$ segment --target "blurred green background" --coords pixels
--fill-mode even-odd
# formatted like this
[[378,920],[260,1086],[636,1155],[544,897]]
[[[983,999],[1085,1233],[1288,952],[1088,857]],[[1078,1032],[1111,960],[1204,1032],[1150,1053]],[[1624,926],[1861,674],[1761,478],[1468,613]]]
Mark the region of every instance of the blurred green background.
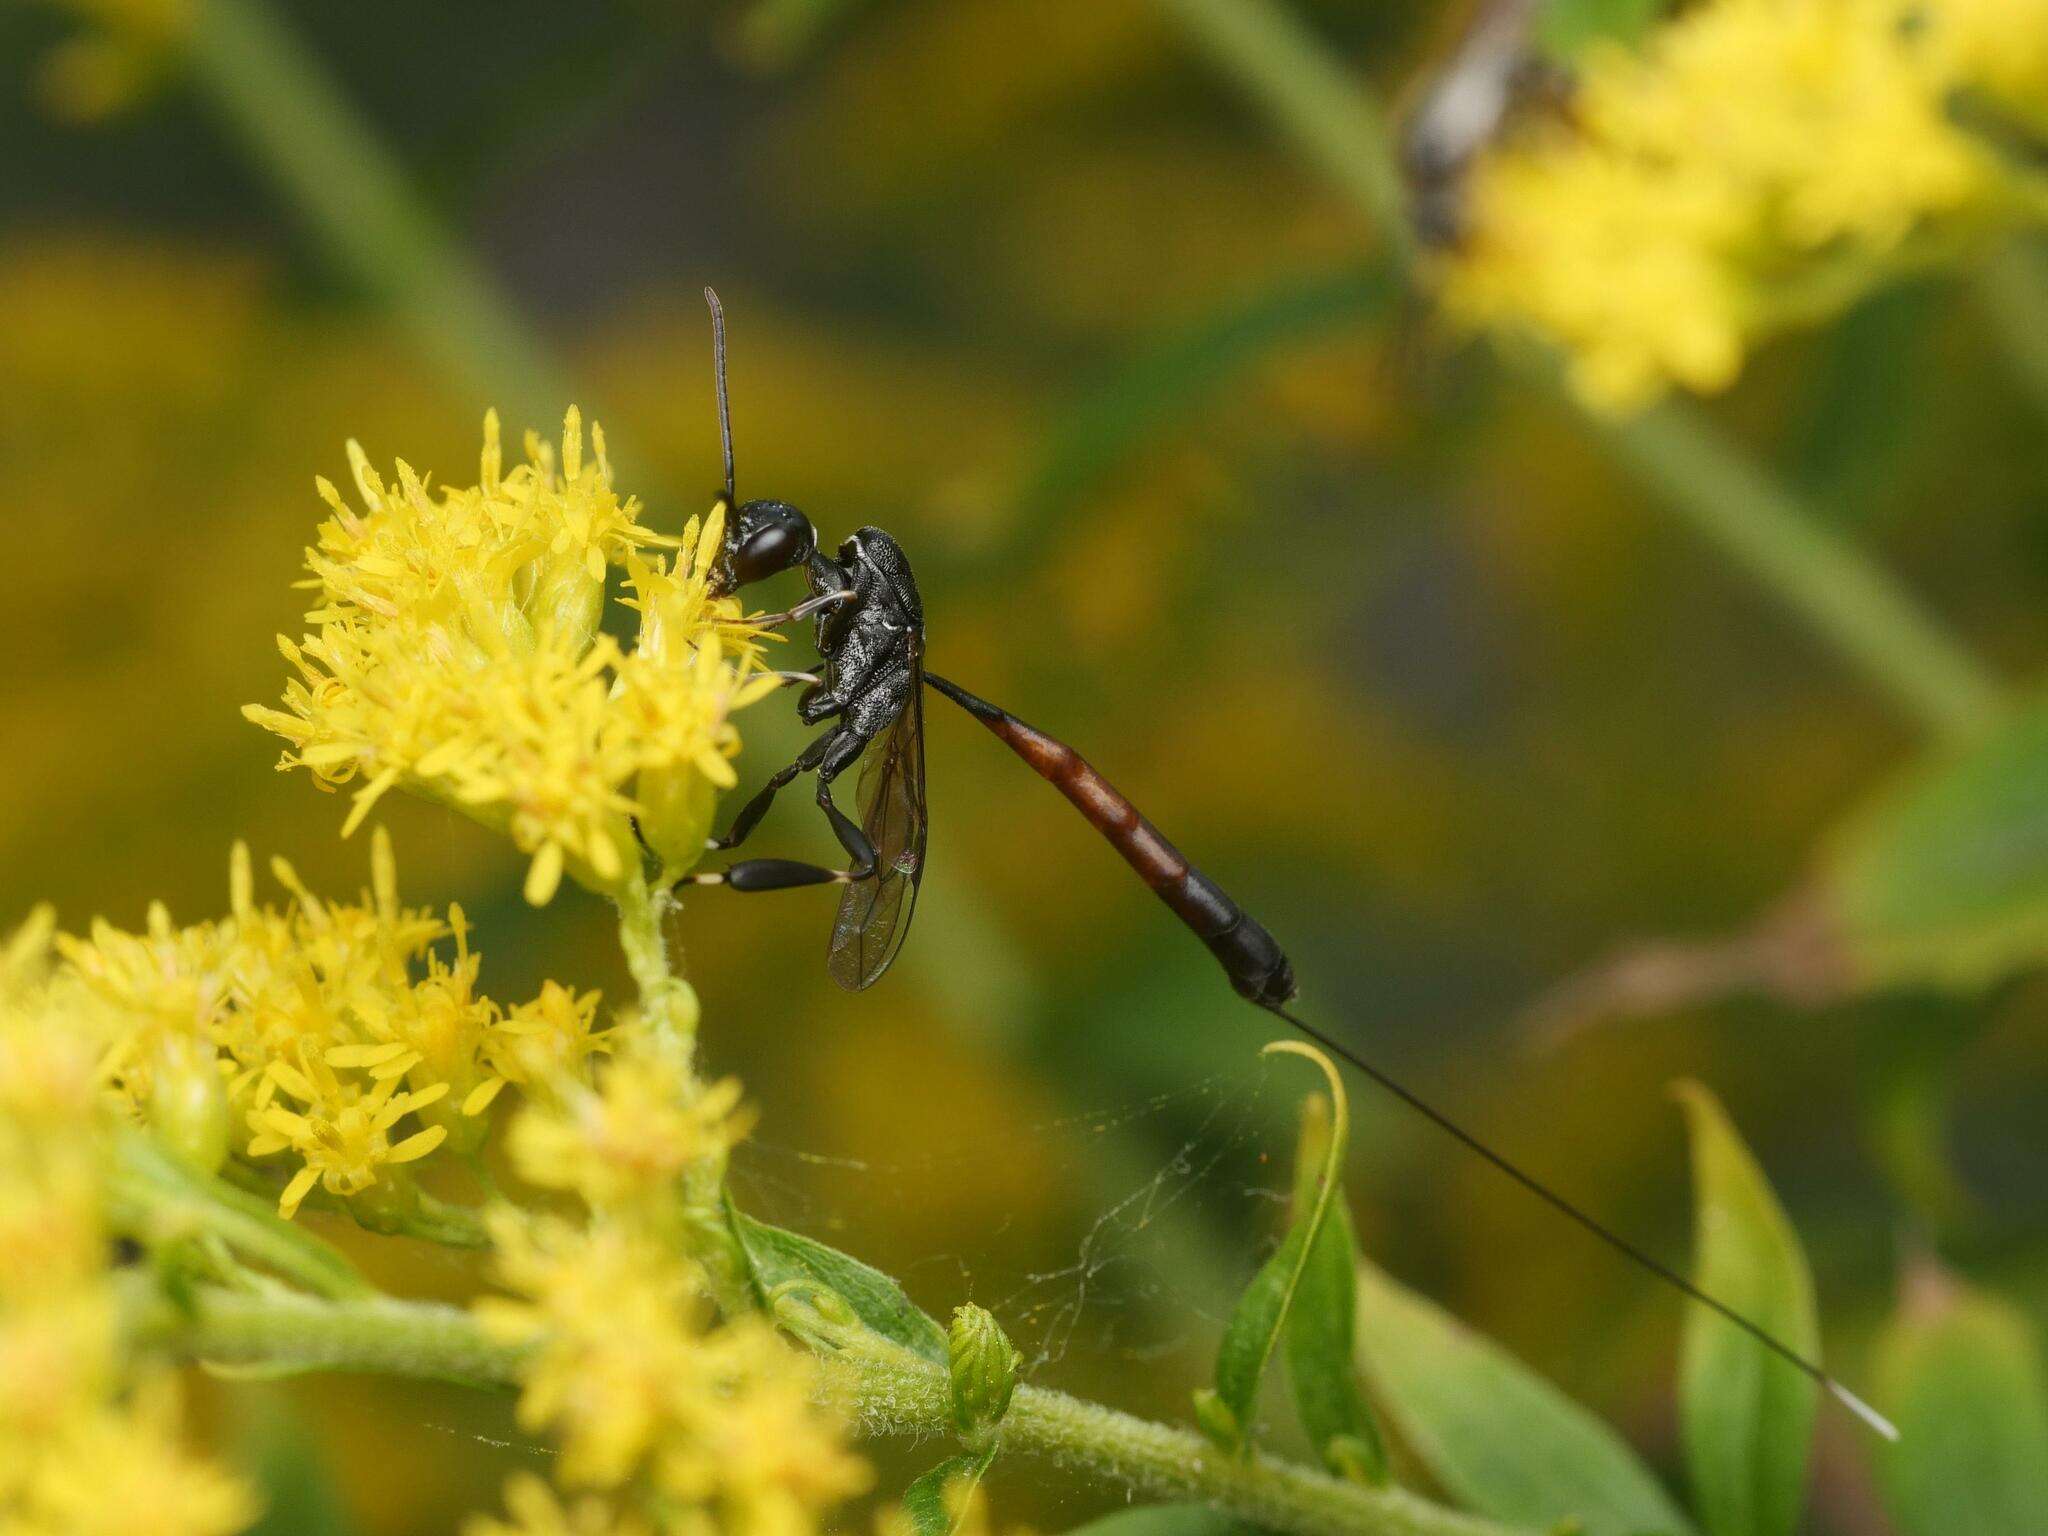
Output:
[[[1931,1253],[2048,1317],[2043,986],[2023,974],[1968,998],[1895,991],[1815,1008],[1742,997],[1616,1019],[1544,1045],[1525,1016],[1553,988],[1629,939],[1735,933],[1800,881],[1831,822],[1922,748],[1919,733],[1793,619],[1615,469],[1567,408],[1506,376],[1369,276],[1372,229],[1269,134],[1162,10],[1139,0],[768,0],[758,5],[275,3],[186,58],[144,4],[65,9],[6,0],[0,26],[0,914],[54,899],[66,924],[219,911],[232,838],[290,857],[318,889],[362,882],[368,845],[336,840],[344,805],[270,769],[275,745],[236,714],[282,687],[273,635],[299,627],[292,580],[347,437],[458,483],[471,479],[484,407],[548,432],[572,398],[606,425],[619,475],[674,530],[719,481],[703,284],[726,301],[741,493],[794,499],[830,539],[877,522],[918,561],[934,666],[1078,745],[1289,946],[1308,1011],[1660,1255],[1685,1253],[1690,1209],[1672,1078],[1710,1082],[1765,1164],[1813,1256],[1830,1354],[1854,1380],[1906,1260]],[[916,931],[899,966],[868,995],[840,995],[823,975],[829,897],[695,898],[678,930],[716,1068],[740,1073],[764,1115],[738,1176],[754,1208],[881,1264],[932,1310],[987,1303],[1056,1385],[1181,1418],[1227,1307],[1274,1233],[1301,1079],[1256,1057],[1272,1030],[1060,799],[960,714],[928,714],[933,853]],[[1712,413],[2009,678],[2031,678],[2048,647],[2048,453],[1968,285],[1945,277],[1880,294],[1825,331],[1772,347]],[[1349,1187],[1366,1251],[1594,1405],[1670,1471],[1678,1303],[1414,1120],[1361,1088]],[[487,1502],[515,1448],[505,1407],[413,1387],[320,1382],[219,1390],[210,1411],[289,1497],[267,1529],[426,1533]],[[463,822],[387,799],[408,896],[461,902],[478,923],[492,992],[621,981],[606,912],[579,893],[530,911],[512,850]],[[1303,11],[1339,56],[1397,97],[1456,36],[1456,9],[1322,4]],[[1854,1427],[1823,1415],[1811,1530],[1882,1532]],[[992,1480],[1003,1514],[1057,1529],[1107,1497],[1020,1462]],[[398,224],[337,228],[320,203],[383,164],[416,200]],[[783,703],[749,716],[742,779],[758,783],[800,740]],[[801,798],[768,823],[763,850],[803,856],[830,846]],[[419,1292],[460,1294],[471,1275],[455,1258],[401,1276]],[[361,116],[329,159],[327,90]]]

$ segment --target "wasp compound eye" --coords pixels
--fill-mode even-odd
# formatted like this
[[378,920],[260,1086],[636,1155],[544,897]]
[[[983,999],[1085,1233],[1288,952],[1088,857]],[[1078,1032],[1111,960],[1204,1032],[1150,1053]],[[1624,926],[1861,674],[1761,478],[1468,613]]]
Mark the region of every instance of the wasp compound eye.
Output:
[[794,506],[782,502],[756,501],[740,507],[726,542],[724,585],[727,591],[761,581],[808,562],[815,548],[815,534],[809,518]]

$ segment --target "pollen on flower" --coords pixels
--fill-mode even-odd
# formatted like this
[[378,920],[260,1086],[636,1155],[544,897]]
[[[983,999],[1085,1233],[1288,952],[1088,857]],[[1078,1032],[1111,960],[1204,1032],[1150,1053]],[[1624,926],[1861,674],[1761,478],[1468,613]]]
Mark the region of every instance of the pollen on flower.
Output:
[[558,1218],[527,1218],[507,1211],[493,1221],[501,1282],[518,1298],[490,1298],[476,1304],[481,1322],[495,1337],[534,1346],[523,1376],[519,1415],[528,1428],[553,1430],[563,1441],[562,1482],[610,1489],[645,1474],[664,1497],[701,1511],[713,1528],[750,1536],[812,1531],[818,1516],[867,1486],[868,1467],[845,1447],[843,1425],[817,1402],[815,1364],[755,1315],[717,1322],[697,1270],[631,1223],[599,1218],[583,1228]]
[[2004,157],[1951,110],[1957,93],[1985,87],[2039,112],[2048,102],[2048,4],[2024,0],[1711,0],[1666,25],[1639,56],[1612,47],[1589,55],[1567,121],[1538,123],[1476,166],[1469,190],[1469,236],[1442,270],[1446,305],[1474,324],[1535,333],[1564,349],[1576,390],[1602,409],[1632,410],[1674,385],[1707,393],[1731,383],[1755,339],[1833,313],[1879,282],[2048,211],[2039,175]]
[[570,1084],[546,1097],[533,1099],[509,1126],[507,1148],[519,1175],[537,1186],[575,1191],[594,1210],[654,1206],[673,1198],[679,1177],[694,1167],[720,1164],[751,1126],[752,1113],[741,1105],[741,1085],[733,1078],[702,1086],[669,1054],[636,1041],[606,1062],[594,1087]]
[[[89,1019],[92,1072],[123,1110],[201,1166],[214,1167],[229,1155],[283,1175],[279,1209],[291,1216],[316,1186],[345,1201],[389,1185],[403,1190],[407,1167],[445,1144],[473,1151],[488,1127],[482,1118],[522,1045],[555,1030],[588,1036],[597,1001],[595,993],[566,1003],[551,991],[508,1010],[477,990],[481,964],[459,906],[442,916],[401,903],[390,840],[380,828],[372,840],[372,886],[352,902],[319,898],[282,859],[271,872],[291,898],[281,906],[258,903],[248,851],[238,846],[230,862],[230,912],[223,918],[180,927],[159,907],[138,935],[98,921],[87,937],[55,936],[62,962],[53,982],[72,996],[72,1017]],[[555,1045],[518,1070],[524,1083],[557,1069],[581,1081],[585,1051]]]
[[[388,483],[353,443],[349,453],[358,506],[325,480],[316,485],[331,514],[308,553],[311,634],[278,642],[293,670],[280,708],[250,705],[244,715],[287,740],[281,768],[306,767],[324,789],[355,784],[345,835],[395,786],[429,796],[506,833],[531,860],[524,894],[536,905],[550,901],[565,874],[596,890],[614,890],[638,863],[642,841],[683,867],[700,855],[713,791],[734,782],[729,760],[740,746],[729,716],[776,685],[761,673],[761,651],[735,600],[711,595],[707,582],[720,537],[720,513],[693,521],[679,540],[655,534],[640,521],[640,505],[615,493],[601,432],[586,457],[580,417],[571,410],[559,451],[529,436],[526,463],[506,472],[495,416],[488,417],[477,486],[434,488],[402,461]],[[626,570],[641,631],[630,651],[599,631],[611,568]]]
[[52,915],[40,911],[0,948],[0,1527],[8,1531],[85,1533],[133,1530],[139,1511],[147,1510],[149,1530],[173,1536],[228,1536],[256,1517],[256,1503],[241,1481],[187,1452],[178,1441],[177,1403],[168,1380],[123,1371],[122,1312],[110,1264],[112,1160],[101,1056],[119,1026],[113,1009],[54,957]]

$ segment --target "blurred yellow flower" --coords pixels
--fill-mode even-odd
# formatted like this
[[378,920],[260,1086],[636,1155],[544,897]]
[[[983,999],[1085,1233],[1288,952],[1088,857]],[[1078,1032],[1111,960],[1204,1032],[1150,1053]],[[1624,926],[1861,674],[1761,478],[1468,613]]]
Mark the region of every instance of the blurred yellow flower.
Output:
[[130,1536],[145,1530],[152,1536],[225,1536],[250,1524],[261,1511],[252,1493],[239,1479],[184,1450],[177,1440],[178,1404],[173,1382],[164,1377],[150,1377],[124,1402],[80,1419],[46,1448],[29,1480],[23,1503],[35,1513],[22,1525],[7,1529],[66,1536]]
[[586,1495],[568,1504],[561,1503],[543,1480],[527,1472],[508,1478],[504,1499],[511,1520],[475,1516],[464,1524],[464,1536],[653,1536],[653,1527],[635,1515],[618,1511],[604,1498]]
[[[300,675],[287,685],[283,709],[248,705],[246,716],[290,742],[280,767],[306,766],[324,788],[362,779],[343,833],[352,832],[384,792],[400,784],[507,832],[531,861],[525,891],[535,905],[551,899],[565,870],[593,890],[616,890],[638,862],[635,816],[648,843],[681,868],[700,856],[713,790],[734,782],[728,761],[740,744],[727,716],[775,687],[735,600],[710,597],[706,581],[722,530],[722,507],[672,540],[642,526],[638,502],[617,497],[600,431],[586,459],[580,417],[569,411],[558,466],[552,449],[529,436],[526,464],[504,473],[496,417],[488,417],[478,486],[434,491],[403,461],[387,486],[354,443],[348,448],[362,512],[322,479],[317,485],[332,514],[306,558],[318,599],[306,617],[318,632],[279,646]],[[639,644],[629,653],[599,631],[609,567],[627,567],[641,615]],[[655,552],[662,545],[681,545],[673,561]]]
[[810,1536],[820,1515],[867,1486],[866,1464],[844,1447],[843,1426],[816,1401],[815,1364],[756,1314],[717,1322],[698,1273],[683,1256],[628,1223],[599,1216],[587,1229],[562,1220],[501,1212],[493,1221],[500,1280],[521,1299],[488,1298],[475,1305],[482,1323],[497,1338],[536,1346],[525,1371],[518,1414],[528,1429],[552,1429],[562,1440],[561,1480],[569,1484],[614,1488],[643,1473],[665,1499],[687,1504],[698,1519],[661,1521],[665,1528],[716,1530],[738,1536]]
[[1576,390],[1602,409],[1635,409],[1673,385],[1709,392],[1732,382],[1751,343],[1774,330],[1832,314],[1890,275],[1959,250],[1988,234],[2048,215],[2048,185],[1995,150],[1952,110],[1956,93],[1993,82],[2039,109],[2048,93],[2048,69],[2016,61],[2041,58],[2048,7],[2034,0],[1713,0],[1666,25],[1639,56],[1610,47],[1589,55],[1566,122],[1541,123],[1474,168],[1468,237],[1442,272],[1446,305],[1473,324],[1533,332],[1564,348]]
[[100,1059],[106,1041],[104,1004],[52,959],[53,919],[43,910],[0,948],[0,1530],[61,1536],[124,1536],[141,1528],[174,1536],[226,1536],[256,1518],[255,1500],[237,1479],[186,1452],[177,1441],[177,1401],[168,1378],[125,1379],[108,1218],[109,1151]]
[[632,1208],[656,1214],[676,1199],[679,1179],[695,1167],[722,1167],[729,1150],[747,1134],[753,1116],[740,1103],[742,1088],[735,1078],[702,1086],[676,1057],[634,1032],[603,1067],[595,1087],[572,1085],[530,1103],[513,1121],[507,1134],[507,1149],[521,1177],[541,1187],[575,1191],[593,1210],[610,1211]]

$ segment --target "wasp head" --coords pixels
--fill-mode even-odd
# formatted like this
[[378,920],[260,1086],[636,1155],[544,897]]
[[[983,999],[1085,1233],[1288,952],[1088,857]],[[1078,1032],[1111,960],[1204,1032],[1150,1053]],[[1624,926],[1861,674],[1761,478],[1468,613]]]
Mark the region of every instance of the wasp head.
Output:
[[789,503],[772,500],[755,500],[739,506],[730,516],[712,584],[722,596],[808,562],[816,547],[815,531],[807,515]]

